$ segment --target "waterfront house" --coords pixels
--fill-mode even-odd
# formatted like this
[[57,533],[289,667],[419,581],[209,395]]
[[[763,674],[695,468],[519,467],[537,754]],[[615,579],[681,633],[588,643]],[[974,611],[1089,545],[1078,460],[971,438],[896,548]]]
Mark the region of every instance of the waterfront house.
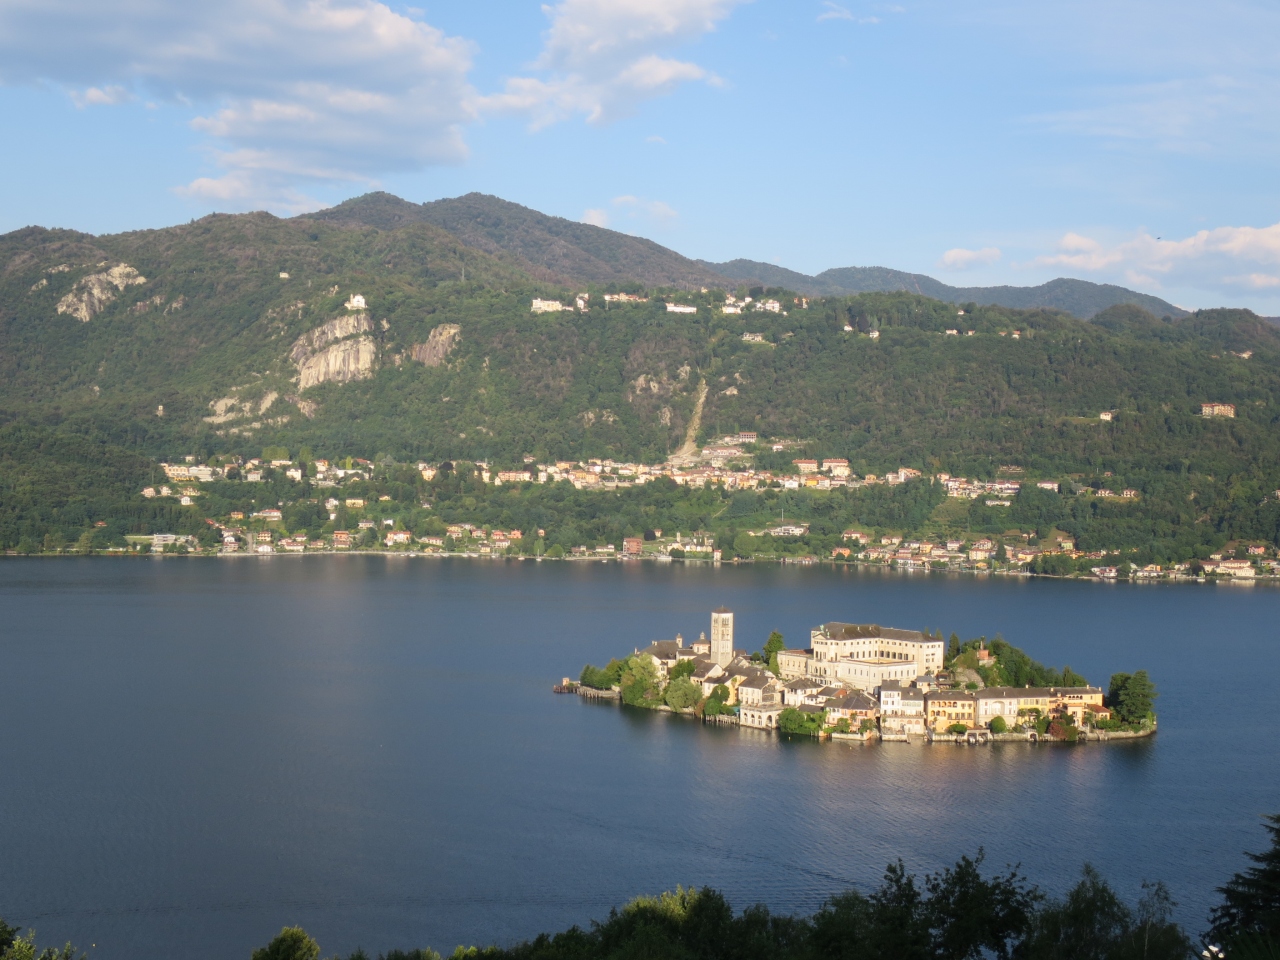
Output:
[[1022,687],[991,687],[978,691],[975,695],[977,708],[976,712],[978,725],[987,726],[997,717],[1001,717],[1009,727],[1031,721],[1037,717],[1049,714],[1054,696],[1050,688]]
[[880,706],[876,699],[860,691],[848,691],[837,697],[830,698],[825,706],[827,725],[833,725],[842,719],[847,719],[855,730],[865,720],[874,720],[880,715]]
[[879,694],[881,731],[884,736],[908,737],[914,735],[923,736],[925,729],[925,695],[918,688],[907,686],[896,680],[890,680],[881,685]]
[[969,692],[953,691],[933,691],[925,694],[925,707],[928,726],[936,733],[942,732],[955,723],[962,723],[971,729],[977,725],[975,697]]

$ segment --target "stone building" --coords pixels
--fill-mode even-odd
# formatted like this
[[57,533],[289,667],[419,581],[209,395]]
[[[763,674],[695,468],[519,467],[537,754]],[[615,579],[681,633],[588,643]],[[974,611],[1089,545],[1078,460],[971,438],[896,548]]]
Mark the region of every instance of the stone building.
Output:
[[733,613],[725,607],[719,607],[711,615],[710,655],[713,661],[723,667],[728,666],[735,656],[734,645],[734,622]]

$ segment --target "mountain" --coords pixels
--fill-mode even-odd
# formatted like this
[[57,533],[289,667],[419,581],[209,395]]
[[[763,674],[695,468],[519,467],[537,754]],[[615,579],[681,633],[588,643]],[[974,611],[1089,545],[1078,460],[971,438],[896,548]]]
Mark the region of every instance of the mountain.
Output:
[[879,267],[851,267],[830,269],[813,277],[765,263],[740,259],[723,263],[699,262],[707,269],[742,282],[756,282],[770,286],[780,286],[810,296],[838,296],[866,292],[908,291],[946,302],[1004,306],[1020,309],[1049,308],[1063,310],[1085,320],[1111,306],[1125,303],[1138,305],[1157,316],[1183,317],[1188,312],[1156,297],[1117,286],[1067,278],[1059,278],[1034,287],[999,286],[995,287],[953,287],[928,276]]
[[688,289],[726,285],[727,278],[654,242],[598,227],[544,214],[499,198],[478,193],[416,205],[381,191],[353,199],[337,206],[302,218],[388,230],[414,223],[427,222],[451,234],[464,244],[508,262],[534,279],[555,283],[602,284],[632,284]]
[[[726,314],[716,293],[679,292],[696,314],[670,314],[662,300],[679,286],[627,279],[653,296],[645,303],[605,305],[599,295],[638,257],[642,276],[708,280],[713,273],[653,244],[476,195],[423,206],[376,193],[317,214],[283,220],[264,213],[215,215],[169,228],[103,236],[33,227],[0,236],[0,423],[35,424],[117,442],[149,456],[224,451],[257,454],[268,444],[362,457],[485,458],[606,456],[657,461],[680,446],[700,409],[698,439],[746,428],[842,455],[874,473],[901,464],[946,464],[954,473],[1019,462],[1077,473],[1082,463],[1189,462],[1226,476],[1238,466],[1280,461],[1280,330],[1245,311],[1208,311],[1166,320],[1135,305],[1110,306],[1087,323],[1057,311],[980,305],[964,319],[974,337],[943,335],[957,323],[954,305],[913,292],[863,292],[817,299],[806,309],[784,297],[780,310]],[[593,293],[590,312],[531,313],[531,298],[571,298],[586,288]],[[1227,425],[1201,419],[1199,403],[1235,403],[1237,417]],[[875,273],[831,271],[844,285],[880,283]],[[1106,408],[1133,413],[1101,432],[1095,415]],[[562,283],[546,279],[564,269],[578,274]]]

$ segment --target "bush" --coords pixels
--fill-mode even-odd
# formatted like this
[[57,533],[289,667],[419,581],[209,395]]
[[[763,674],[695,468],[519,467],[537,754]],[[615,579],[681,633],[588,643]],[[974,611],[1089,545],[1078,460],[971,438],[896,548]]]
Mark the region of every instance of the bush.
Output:
[[823,724],[823,714],[803,712],[796,708],[788,707],[781,711],[778,720],[778,728],[781,732],[798,735],[817,736],[822,732]]
[[684,710],[694,706],[701,699],[701,689],[686,677],[679,677],[669,683],[665,693],[665,700],[668,706],[677,710]]
[[989,728],[991,733],[996,734],[1002,734],[1008,732],[1008,726],[1003,717],[997,716],[990,721]]
[[957,722],[946,728],[947,732],[953,734],[963,734],[968,732],[968,726],[963,723]]

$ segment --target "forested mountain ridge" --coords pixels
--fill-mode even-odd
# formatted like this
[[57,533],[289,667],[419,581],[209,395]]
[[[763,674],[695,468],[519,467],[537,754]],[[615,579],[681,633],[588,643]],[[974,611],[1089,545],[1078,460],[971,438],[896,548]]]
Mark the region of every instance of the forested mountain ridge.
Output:
[[[554,285],[529,276],[506,249],[479,250],[388,195],[371,195],[320,215],[282,220],[264,213],[213,216],[171,228],[100,237],[32,227],[0,237],[0,410],[6,422],[40,423],[112,440],[150,455],[172,457],[185,452],[259,452],[264,444],[303,445],[335,455],[516,460],[522,455],[660,460],[681,444],[701,383],[708,385],[700,439],[744,429],[795,440],[816,456],[846,456],[860,473],[905,465],[987,475],[1002,464],[1073,473],[1086,463],[1126,469],[1154,464],[1215,473],[1263,470],[1279,462],[1280,330],[1245,311],[1209,311],[1163,320],[1136,307],[1113,307],[1085,322],[1058,311],[980,307],[960,317],[952,305],[905,292],[822,298],[803,310],[788,291],[772,291],[786,310],[724,314],[723,295],[648,286],[649,302],[604,307],[602,292],[638,283]],[[590,312],[530,313],[531,297],[571,298],[591,290]],[[1202,402],[1234,403],[1238,414],[1231,422],[1199,417]],[[664,298],[697,307],[697,314],[669,314]],[[1100,410],[1119,411],[1111,424],[1098,421]]]
[[723,263],[698,261],[708,269],[743,282],[753,282],[782,286],[810,296],[842,296],[865,292],[905,291],[956,304],[996,305],[1020,309],[1057,308],[1085,320],[1117,304],[1134,304],[1158,316],[1183,317],[1189,312],[1159,298],[1114,285],[1064,278],[1060,278],[1035,286],[953,287],[928,276],[880,267],[850,267],[829,269],[813,277],[770,264],[739,259]]
[[477,193],[415,205],[386,193],[370,193],[305,218],[391,229],[417,222],[431,223],[454,236],[462,243],[509,262],[533,279],[566,284],[610,283],[690,289],[703,287],[732,285],[732,281],[652,241],[603,228],[548,215],[496,197]]

